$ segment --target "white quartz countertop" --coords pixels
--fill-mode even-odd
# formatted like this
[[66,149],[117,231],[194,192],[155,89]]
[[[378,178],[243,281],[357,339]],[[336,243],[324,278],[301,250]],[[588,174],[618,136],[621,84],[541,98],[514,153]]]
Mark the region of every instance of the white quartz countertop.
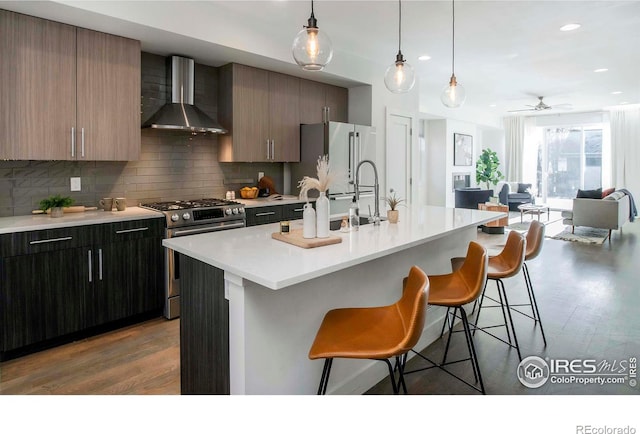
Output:
[[[289,195],[274,195],[267,197],[261,197],[254,199],[234,199],[238,202],[241,203],[247,208],[267,206],[272,206],[292,204],[299,203],[304,203],[307,201],[299,199],[297,196]],[[309,198],[310,201],[315,201],[315,197],[314,199]]]
[[3,217],[0,218],[0,234],[67,227],[107,223],[152,218],[164,218],[164,215],[159,212],[134,206],[128,207],[123,211],[108,211],[98,210],[64,214],[64,217],[53,218],[46,214],[41,214],[21,216]]
[[[162,240],[164,246],[218,268],[225,270],[269,288],[276,290],[404,250],[457,231],[477,226],[504,216],[506,213],[439,207],[425,206],[411,209],[401,208],[399,222],[393,225],[384,220],[378,228],[370,224],[361,226],[358,231],[346,233],[334,231],[330,234],[342,237],[342,243],[309,249],[302,248],[272,239],[271,234],[280,230],[278,223]],[[290,222],[292,229],[302,228],[302,220]]]

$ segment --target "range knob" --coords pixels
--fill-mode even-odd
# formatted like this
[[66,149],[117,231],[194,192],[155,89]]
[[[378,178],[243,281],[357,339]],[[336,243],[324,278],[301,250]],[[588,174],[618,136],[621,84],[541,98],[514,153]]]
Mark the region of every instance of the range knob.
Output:
[[184,213],[182,217],[185,220],[189,220],[191,217],[189,213]]
[[179,219],[180,218],[179,215],[174,213],[171,217],[171,220],[175,222],[177,222]]
[[239,213],[238,208],[233,208],[233,214],[237,214]]
[[231,215],[232,213],[232,212],[231,208],[227,208],[225,211],[225,212],[227,215]]
[[245,209],[243,208],[239,208],[239,212],[241,213],[245,213]]

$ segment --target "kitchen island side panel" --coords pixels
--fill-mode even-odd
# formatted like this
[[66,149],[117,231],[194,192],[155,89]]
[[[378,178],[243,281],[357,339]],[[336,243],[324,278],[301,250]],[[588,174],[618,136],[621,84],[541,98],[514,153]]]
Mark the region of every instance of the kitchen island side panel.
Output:
[[181,305],[180,332],[181,394],[229,394],[229,306],[224,293],[224,271],[184,255],[180,256],[181,275]]

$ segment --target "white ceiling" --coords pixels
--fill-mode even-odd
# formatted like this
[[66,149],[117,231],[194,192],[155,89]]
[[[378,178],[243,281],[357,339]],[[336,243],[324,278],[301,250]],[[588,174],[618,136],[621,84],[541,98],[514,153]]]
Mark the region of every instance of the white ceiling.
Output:
[[[573,112],[597,110],[624,102],[640,104],[640,1],[477,1],[456,1],[456,76],[467,91],[467,105],[502,116],[537,103],[537,96],[544,96],[546,104],[571,104]],[[218,65],[233,60],[288,72],[297,71],[293,59],[276,61],[250,54],[251,46],[242,52],[225,48],[223,40],[218,45],[171,32],[127,22],[125,15],[117,19],[96,14],[97,5],[90,14],[79,2],[0,2],[0,7],[82,26],[138,38],[143,41],[143,49],[161,54],[190,53],[198,62]],[[320,28],[328,33],[335,46],[334,62],[350,65],[366,59],[378,65],[381,77],[387,65],[394,61],[398,43],[398,1],[327,1],[315,1],[315,14]],[[421,108],[439,103],[439,95],[451,75],[451,1],[406,1],[402,3],[402,51],[407,61],[415,67],[419,78]],[[163,2],[148,1],[144,2],[119,2],[133,8],[135,3],[148,8],[175,8],[175,20],[206,16],[212,30],[233,17],[261,35],[256,44],[274,44],[288,50],[295,35],[306,22],[310,12],[310,1],[227,1]],[[573,32],[559,32],[561,25],[578,22],[583,27]],[[324,81],[346,84],[355,82],[328,74]],[[418,61],[417,57],[424,54],[431,56],[431,61]],[[568,111],[557,109],[538,112],[547,114]],[[594,73],[597,68],[608,68],[608,72]],[[237,32],[244,31],[236,25]],[[93,2],[107,4],[116,2]]]

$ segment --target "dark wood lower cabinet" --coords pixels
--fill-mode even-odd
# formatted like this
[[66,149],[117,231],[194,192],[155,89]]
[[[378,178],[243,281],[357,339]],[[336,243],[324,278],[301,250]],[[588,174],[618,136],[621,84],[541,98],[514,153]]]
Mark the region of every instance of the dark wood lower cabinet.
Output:
[[88,292],[87,299],[87,306],[89,313],[86,326],[98,325],[128,317],[141,313],[162,308],[163,304],[162,296],[163,292],[158,290],[163,284],[162,250],[157,248],[160,241],[156,238],[145,238],[131,241],[107,244],[94,249],[94,283]]
[[33,352],[41,344],[117,322],[155,312],[160,315],[164,301],[164,252],[161,244],[164,226],[163,220],[145,220],[72,228],[54,233],[39,231],[3,235],[2,241],[12,246],[1,252],[6,256],[0,259],[0,360],[7,358],[7,353]]
[[0,347],[1,351],[7,351],[80,330],[85,322],[85,302],[88,268],[86,260],[82,261],[83,254],[89,249],[77,248],[6,258],[2,263],[2,285],[0,305],[2,324],[2,340]]

